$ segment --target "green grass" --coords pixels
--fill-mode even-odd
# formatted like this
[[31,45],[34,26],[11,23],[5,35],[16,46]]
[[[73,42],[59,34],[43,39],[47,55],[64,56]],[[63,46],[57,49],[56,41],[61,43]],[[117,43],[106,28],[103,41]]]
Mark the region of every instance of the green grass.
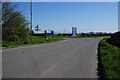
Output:
[[53,42],[62,40],[66,40],[65,39],[59,38],[44,38],[37,36],[32,36],[32,41],[22,42],[13,42],[3,41],[2,43],[2,47],[7,48],[15,47],[19,46],[23,45],[21,46],[26,45],[39,44],[44,43]]
[[120,48],[114,46],[109,44],[108,42],[107,44],[106,40],[109,38],[103,38],[105,39],[101,40],[100,45],[99,43],[100,55],[101,60],[104,70],[104,75],[105,73],[104,78],[118,78],[119,80],[120,76]]
[[74,36],[63,36],[61,37],[68,38],[91,38],[104,37],[111,37],[109,36],[78,36],[72,37]]
[[81,36],[78,38],[92,38],[103,37],[111,37],[109,36]]

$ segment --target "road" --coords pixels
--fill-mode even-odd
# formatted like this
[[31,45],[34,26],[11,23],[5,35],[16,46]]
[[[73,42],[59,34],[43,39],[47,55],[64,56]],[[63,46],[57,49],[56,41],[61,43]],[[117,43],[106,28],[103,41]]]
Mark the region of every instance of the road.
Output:
[[2,72],[3,78],[97,78],[97,46],[99,42],[102,38],[76,38],[78,39],[72,38],[74,39],[67,39],[64,41],[49,43],[37,45],[16,48],[3,50],[2,55],[3,64],[2,66],[3,74]]

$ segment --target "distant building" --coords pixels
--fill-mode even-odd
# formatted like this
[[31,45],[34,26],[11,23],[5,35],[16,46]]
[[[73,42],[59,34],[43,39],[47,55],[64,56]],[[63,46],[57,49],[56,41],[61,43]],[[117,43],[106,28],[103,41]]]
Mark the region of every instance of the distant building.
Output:
[[72,27],[72,36],[76,36],[77,34],[77,27]]

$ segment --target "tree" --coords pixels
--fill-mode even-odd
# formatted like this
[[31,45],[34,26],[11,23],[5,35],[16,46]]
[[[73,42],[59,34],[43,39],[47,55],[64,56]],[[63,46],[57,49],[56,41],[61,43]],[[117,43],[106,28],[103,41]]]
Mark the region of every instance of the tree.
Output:
[[81,36],[85,36],[86,34],[85,33],[81,33]]
[[28,28],[29,23],[25,18],[23,14],[19,11],[17,9],[17,5],[9,2],[5,2],[3,3],[2,4],[2,39],[5,41],[28,41],[29,39],[30,30]]

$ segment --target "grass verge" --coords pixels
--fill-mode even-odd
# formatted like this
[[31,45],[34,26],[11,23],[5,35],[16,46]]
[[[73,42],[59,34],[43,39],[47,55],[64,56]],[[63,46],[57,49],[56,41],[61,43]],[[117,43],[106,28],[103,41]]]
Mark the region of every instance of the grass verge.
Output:
[[63,38],[92,38],[105,37],[111,37],[109,36],[74,36],[76,37],[72,36],[63,36]]
[[100,41],[98,51],[99,53],[98,54],[99,62],[98,67],[99,65],[98,69],[99,73],[97,74],[101,77],[99,78],[105,78],[103,79],[108,78],[120,79],[120,48],[114,46],[109,44],[108,42],[107,44],[106,40],[109,38],[104,38],[104,39]]
[[7,48],[15,47],[23,45],[27,45],[38,44],[45,43],[58,41],[62,40],[66,40],[65,39],[59,38],[42,38],[37,36],[33,36],[32,39],[32,41],[22,42],[13,42],[3,41],[2,43],[2,47]]

